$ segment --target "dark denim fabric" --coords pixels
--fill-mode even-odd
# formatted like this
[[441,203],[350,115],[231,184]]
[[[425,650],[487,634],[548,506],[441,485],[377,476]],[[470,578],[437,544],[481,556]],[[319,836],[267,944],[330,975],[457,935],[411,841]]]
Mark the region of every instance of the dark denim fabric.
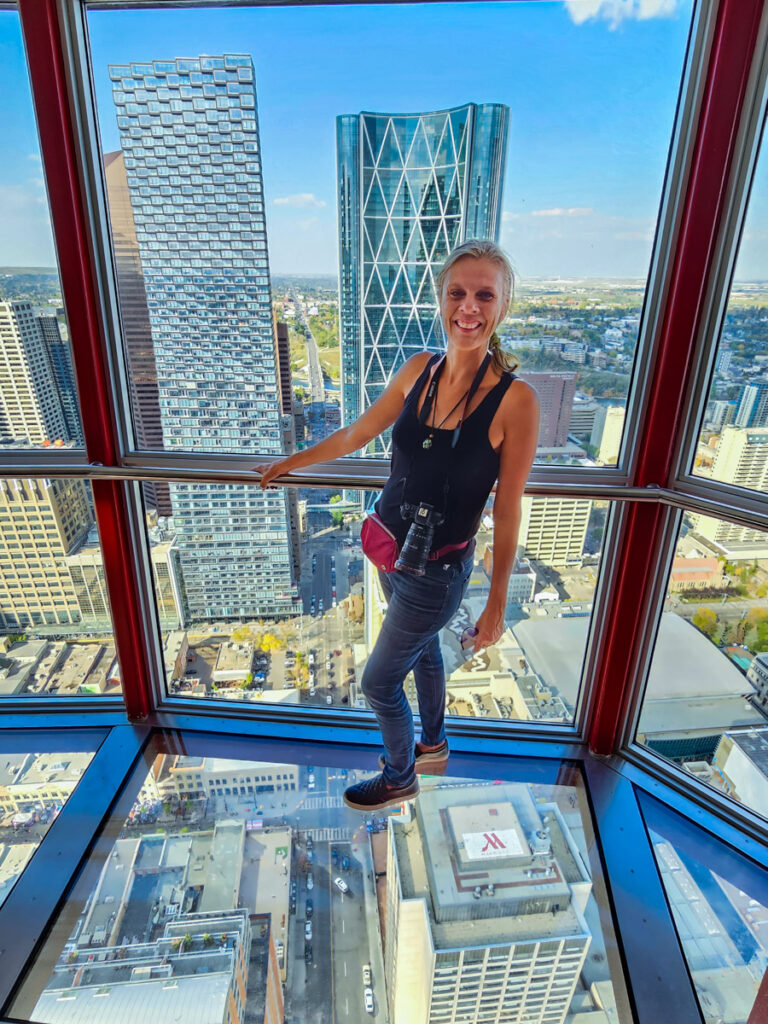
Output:
[[461,563],[428,563],[426,574],[422,578],[401,572],[379,573],[388,608],[376,643],[363,672],[361,687],[379,723],[386,755],[385,779],[390,785],[405,786],[414,779],[414,729],[413,716],[404,691],[404,679],[413,670],[421,722],[421,741],[430,747],[444,741],[445,677],[438,632],[454,617],[466,591],[474,560],[471,556]]

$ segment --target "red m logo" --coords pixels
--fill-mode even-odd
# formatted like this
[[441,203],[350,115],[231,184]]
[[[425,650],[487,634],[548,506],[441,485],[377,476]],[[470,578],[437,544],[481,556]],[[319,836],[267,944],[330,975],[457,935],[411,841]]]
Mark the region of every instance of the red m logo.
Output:
[[485,852],[490,849],[499,850],[506,849],[505,843],[497,836],[495,832],[490,833],[484,833],[483,837],[486,841],[486,845],[483,847],[481,852]]

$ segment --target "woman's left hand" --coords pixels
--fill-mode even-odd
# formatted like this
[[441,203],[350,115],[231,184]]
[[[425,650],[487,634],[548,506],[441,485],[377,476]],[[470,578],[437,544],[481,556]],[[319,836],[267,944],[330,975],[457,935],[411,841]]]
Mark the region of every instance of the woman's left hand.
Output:
[[474,639],[473,649],[476,653],[484,648],[495,644],[500,638],[504,630],[504,609],[492,609],[487,605],[474,625],[478,632]]

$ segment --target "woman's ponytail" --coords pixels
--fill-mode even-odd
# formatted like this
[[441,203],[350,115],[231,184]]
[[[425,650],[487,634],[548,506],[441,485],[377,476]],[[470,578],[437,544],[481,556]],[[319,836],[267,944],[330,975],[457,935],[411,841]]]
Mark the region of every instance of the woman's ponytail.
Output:
[[502,348],[501,341],[496,331],[494,331],[491,336],[488,343],[494,368],[500,373],[515,371],[519,365],[510,352],[507,352]]

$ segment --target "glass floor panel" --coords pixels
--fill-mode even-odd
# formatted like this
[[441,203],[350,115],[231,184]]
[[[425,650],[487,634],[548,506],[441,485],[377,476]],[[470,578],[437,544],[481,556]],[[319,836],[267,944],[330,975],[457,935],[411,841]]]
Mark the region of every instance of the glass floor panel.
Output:
[[[474,775],[422,776],[419,798],[374,816],[350,810],[343,803],[344,786],[365,776],[374,755],[356,753],[358,766],[337,764],[278,763],[274,745],[157,733],[115,807],[9,1009],[10,1017],[52,1023],[150,1020],[191,1024],[264,1021],[417,1024],[472,1021],[605,1024],[632,1021],[580,768],[569,763],[504,759],[504,777],[493,777],[501,761],[489,762],[487,778],[472,760]],[[293,757],[314,756],[314,748],[292,747]],[[471,763],[456,757],[458,770]]]

